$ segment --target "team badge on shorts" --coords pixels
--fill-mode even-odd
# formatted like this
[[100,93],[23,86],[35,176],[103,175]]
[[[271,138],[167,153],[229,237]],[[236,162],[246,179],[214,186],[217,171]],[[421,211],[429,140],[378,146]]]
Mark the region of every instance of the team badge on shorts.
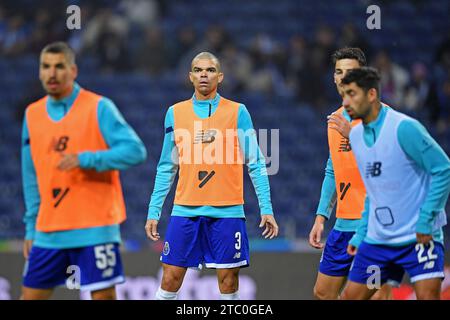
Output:
[[168,242],[166,241],[163,248],[163,254],[167,256],[168,255],[170,251],[170,247]]

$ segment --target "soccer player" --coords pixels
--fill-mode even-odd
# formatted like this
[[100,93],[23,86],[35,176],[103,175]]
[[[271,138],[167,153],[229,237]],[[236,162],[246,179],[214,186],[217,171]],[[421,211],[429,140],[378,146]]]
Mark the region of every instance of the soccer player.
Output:
[[201,268],[203,264],[208,268],[216,268],[221,299],[228,300],[238,300],[239,272],[241,268],[249,266],[249,248],[243,206],[243,162],[247,164],[252,182],[255,188],[261,212],[261,220],[260,227],[264,227],[263,236],[272,239],[278,235],[278,227],[273,215],[268,178],[264,158],[258,146],[250,115],[244,105],[224,98],[216,91],[224,76],[218,59],[210,52],[201,52],[192,61],[189,76],[195,91],[191,99],[175,104],[168,109],[165,120],[165,134],[161,156],[157,169],[154,188],[149,205],[148,218],[145,228],[148,237],[155,242],[160,238],[157,227],[164,201],[179,168],[179,176],[171,218],[167,230],[161,258],[163,269],[162,282],[156,294],[156,300],[173,300],[177,298],[177,293],[182,284],[187,268]]
[[[348,275],[353,257],[346,252],[348,242],[355,232],[360,220],[365,198],[365,190],[348,139],[351,128],[357,124],[360,120],[352,121],[345,109],[341,107],[329,116],[328,123],[328,137],[330,156],[327,162],[323,184],[315,221],[309,236],[309,242],[312,247],[323,250],[318,273],[314,290],[314,296],[318,299],[337,299]],[[331,56],[335,67],[334,80],[338,93],[342,96],[341,80],[349,70],[366,66],[366,59],[363,51],[358,48],[351,48],[347,47],[338,50]],[[320,242],[324,228],[325,221],[329,218],[337,201],[336,222],[327,239],[325,246]],[[389,285],[385,285],[377,294],[376,299],[385,299],[390,298],[391,292]]]
[[378,72],[371,68],[352,69],[342,80],[344,95],[344,107],[352,119],[362,119],[361,123],[351,129],[350,140],[367,193],[361,224],[349,244],[348,253],[352,255],[356,254],[347,285],[342,295],[342,299],[369,299],[374,292],[373,282],[385,283],[392,268],[400,268],[408,273],[418,299],[439,299],[442,278],[444,277],[444,266],[443,227],[446,223],[445,206],[450,190],[450,160],[441,148],[418,121],[383,105],[380,101],[380,78]]
[[120,224],[126,217],[118,170],[123,170],[143,162],[146,158],[146,149],[134,130],[128,125],[112,101],[82,88],[75,82],[77,71],[74,52],[65,42],[56,42],[48,45],[41,51],[39,76],[47,95],[28,106],[23,123],[22,142],[22,163],[23,189],[26,207],[25,217],[26,233],[23,252],[26,259],[21,299],[46,299],[50,297],[54,288],[70,280],[71,287],[92,291],[92,299],[115,299],[115,285],[125,281],[119,252],[120,234]]

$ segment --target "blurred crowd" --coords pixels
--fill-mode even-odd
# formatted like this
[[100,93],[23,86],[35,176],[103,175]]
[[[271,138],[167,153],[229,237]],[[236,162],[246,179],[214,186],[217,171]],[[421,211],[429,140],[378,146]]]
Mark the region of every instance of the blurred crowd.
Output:
[[246,45],[238,44],[234,36],[219,24],[211,25],[205,30],[198,30],[191,25],[183,25],[174,32],[168,32],[162,27],[168,4],[162,0],[120,0],[113,6],[104,1],[71,1],[70,4],[80,4],[82,26],[81,30],[69,30],[65,27],[67,15],[61,15],[69,5],[63,1],[40,1],[40,7],[30,5],[28,12],[22,1],[19,10],[11,3],[0,4],[0,58],[13,58],[27,54],[37,55],[47,43],[57,40],[67,40],[78,54],[78,59],[88,56],[95,58],[102,73],[140,72],[155,77],[169,72],[179,79],[186,79],[187,69],[193,56],[200,51],[210,51],[219,56],[226,79],[223,90],[230,94],[238,94],[244,91],[289,97],[314,106],[321,110],[329,109],[331,104],[336,104],[339,100],[331,86],[333,72],[330,57],[335,49],[345,46],[358,46],[366,52],[370,65],[378,68],[382,76],[383,101],[406,111],[425,113],[441,132],[450,128],[450,34],[437,48],[431,48],[435,57],[432,64],[418,61],[409,65],[394,61],[387,50],[373,47],[352,23],[344,23],[340,29],[334,29],[320,22],[313,31],[314,36],[307,39],[300,33],[292,35],[288,42],[281,42],[269,34],[257,33]]

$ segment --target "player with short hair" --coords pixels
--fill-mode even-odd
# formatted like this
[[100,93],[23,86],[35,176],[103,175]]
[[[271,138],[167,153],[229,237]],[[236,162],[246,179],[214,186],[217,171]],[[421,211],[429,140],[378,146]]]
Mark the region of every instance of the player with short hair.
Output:
[[126,122],[115,105],[111,100],[84,89],[75,82],[78,72],[73,50],[64,42],[54,42],[41,50],[39,76],[47,95],[27,107],[22,130],[22,165],[23,187],[26,209],[24,220],[26,227],[24,254],[26,260],[21,299],[46,299],[50,297],[54,288],[65,283],[69,276],[74,276],[73,288],[92,291],[92,299],[115,299],[115,285],[125,281],[119,252],[120,236],[120,225],[126,218],[125,207],[118,170],[125,170],[146,160],[145,146],[134,131]]
[[278,235],[278,226],[274,218],[270,197],[270,188],[264,158],[258,146],[250,115],[244,105],[227,99],[219,95],[217,88],[224,78],[218,58],[208,52],[201,52],[192,61],[189,76],[195,90],[191,99],[177,103],[168,109],[165,120],[165,134],[161,156],[157,169],[154,188],[149,205],[148,218],[145,228],[148,237],[156,242],[159,238],[157,227],[163,204],[178,170],[179,176],[171,218],[168,226],[161,258],[163,269],[161,285],[156,294],[156,300],[175,300],[182,284],[187,268],[200,268],[203,264],[208,268],[216,268],[221,299],[228,300],[239,300],[239,269],[249,266],[249,249],[243,205],[243,162],[247,164],[250,176],[258,197],[261,214],[260,227],[264,227],[263,236],[272,239]]
[[[342,295],[342,299],[368,299],[374,294],[373,283],[375,275],[381,284],[385,283],[391,274],[400,268],[408,273],[418,299],[440,299],[441,282],[444,277],[444,264],[443,227],[446,223],[445,205],[450,191],[450,160],[442,149],[418,121],[383,105],[380,101],[380,76],[374,68],[361,68],[350,71],[341,81],[344,93],[344,108],[353,119],[359,119],[363,121],[350,131],[350,141],[367,193],[361,224],[349,243],[348,254],[356,255],[349,276],[349,280]],[[368,270],[379,270],[374,273]]]
[[[348,275],[353,258],[346,250],[349,241],[356,230],[360,220],[364,205],[365,191],[348,138],[349,133],[352,127],[359,123],[359,120],[353,121],[342,106],[328,117],[328,128],[327,132],[330,155],[328,159],[315,221],[309,236],[309,244],[316,249],[323,249],[316,282],[314,288],[314,296],[318,299],[337,299]],[[366,66],[366,58],[362,50],[358,48],[344,47],[333,53],[332,58],[334,66],[334,80],[338,93],[342,96],[341,80],[350,70]],[[337,201],[336,216],[336,222],[327,239],[325,246],[320,242],[324,228],[325,221],[329,218]],[[385,285],[376,295],[375,299],[388,299],[391,295],[390,285]]]

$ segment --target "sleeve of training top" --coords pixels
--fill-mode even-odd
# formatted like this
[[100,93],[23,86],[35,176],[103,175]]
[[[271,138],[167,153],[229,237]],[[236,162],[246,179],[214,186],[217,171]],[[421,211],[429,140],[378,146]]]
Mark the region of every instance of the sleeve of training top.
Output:
[[37,178],[33,161],[32,160],[30,146],[29,133],[26,121],[26,117],[24,117],[22,130],[21,149],[21,162],[22,180],[25,208],[26,209],[23,220],[25,224],[25,239],[30,240],[34,239],[36,220],[40,204],[40,196],[38,188]]
[[144,162],[147,156],[147,152],[143,143],[131,126],[127,123],[118,109],[110,99],[104,97],[99,101],[98,110],[98,119],[100,130],[109,148],[103,151],[83,152],[79,154],[80,167],[84,169],[95,169],[96,171],[117,170],[124,170]]
[[245,162],[248,168],[248,171],[258,199],[260,210],[260,214],[273,214],[271,199],[269,182],[266,165],[265,157],[260,150],[250,114],[244,104],[241,104],[238,111],[238,137],[240,146],[243,153]]
[[162,150],[157,168],[153,192],[150,200],[147,219],[154,219],[159,220],[164,202],[170,190],[175,178],[178,168],[178,164],[172,159],[172,153],[174,153],[174,158],[178,159],[177,152],[178,152],[175,144],[174,135],[174,120],[173,107],[170,107],[166,113],[164,125],[165,133]]
[[327,164],[325,170],[325,174],[324,179],[322,185],[320,198],[317,210],[316,215],[321,215],[328,219],[330,218],[333,209],[336,203],[336,199],[337,197],[335,179],[333,164],[332,165],[331,154],[327,160]]
[[430,135],[424,127],[419,121],[412,119],[401,121],[397,132],[399,144],[408,157],[414,161],[417,165],[431,175],[431,182],[429,190],[424,202],[420,210],[419,219],[416,226],[416,231],[425,234],[431,234],[435,216],[444,209],[450,190],[450,162],[449,158],[444,151],[434,139]]
[[354,246],[354,247],[358,248],[365,238],[367,233],[368,223],[368,219],[370,204],[369,198],[366,196],[365,200],[364,209],[362,213],[362,217],[359,225],[355,233],[349,242],[349,244]]

